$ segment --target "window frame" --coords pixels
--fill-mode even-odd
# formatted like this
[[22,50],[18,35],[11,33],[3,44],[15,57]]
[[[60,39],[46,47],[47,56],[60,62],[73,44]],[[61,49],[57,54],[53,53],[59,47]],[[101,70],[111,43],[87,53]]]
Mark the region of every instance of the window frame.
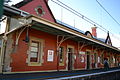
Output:
[[59,53],[59,66],[64,66],[64,59],[65,47],[64,46],[60,46],[59,49],[62,47],[63,48],[62,57],[62,62],[60,62],[60,50]]
[[[37,38],[33,37],[30,37],[29,47],[28,60],[28,66],[41,66],[43,61],[42,57],[44,53],[43,50],[44,44],[44,40],[42,39]],[[31,54],[31,47],[32,41],[37,42],[39,43],[38,50],[38,58],[37,62],[31,62],[30,60],[31,56],[30,58]]]

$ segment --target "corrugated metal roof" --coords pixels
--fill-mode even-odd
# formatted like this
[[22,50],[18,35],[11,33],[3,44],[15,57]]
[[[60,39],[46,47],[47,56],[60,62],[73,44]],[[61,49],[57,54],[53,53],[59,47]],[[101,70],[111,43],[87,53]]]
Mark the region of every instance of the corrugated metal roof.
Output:
[[56,22],[64,26],[74,30],[83,34],[85,34],[85,32],[81,30],[70,25],[63,22],[59,20],[56,20]]
[[[56,22],[64,26],[76,31],[81,33],[84,34],[85,34],[85,32],[81,30],[70,25],[63,22],[59,20],[56,20]],[[98,38],[93,36],[93,38],[100,41],[105,43],[105,39],[101,38]]]

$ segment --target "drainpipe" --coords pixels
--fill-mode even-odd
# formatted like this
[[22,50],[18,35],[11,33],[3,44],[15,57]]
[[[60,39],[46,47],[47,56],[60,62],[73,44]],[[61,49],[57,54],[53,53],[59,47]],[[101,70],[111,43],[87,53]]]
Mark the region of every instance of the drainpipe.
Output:
[[2,74],[4,71],[5,59],[5,52],[6,48],[7,36],[6,32],[8,31],[9,21],[9,17],[5,17],[7,18],[6,24],[7,22],[6,28],[4,34],[3,38],[2,36],[2,41],[1,54],[1,64]]
[[2,65],[2,72],[4,72],[5,59],[5,55],[6,45],[6,41],[4,37],[3,36],[2,45],[1,53],[2,57],[1,55],[2,59],[2,63],[1,61]]
[[2,44],[1,49],[1,50],[0,54],[1,52],[0,57],[1,57],[0,62],[0,73],[4,72],[3,71],[3,66],[4,54],[4,39],[2,37],[2,41],[1,46]]

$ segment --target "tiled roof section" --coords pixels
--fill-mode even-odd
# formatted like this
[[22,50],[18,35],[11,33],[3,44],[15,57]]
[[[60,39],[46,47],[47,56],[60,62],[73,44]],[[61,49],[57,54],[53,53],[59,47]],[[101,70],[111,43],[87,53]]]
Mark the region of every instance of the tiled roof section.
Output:
[[74,30],[83,34],[85,34],[85,32],[81,30],[79,30],[79,29],[72,26],[63,22],[59,20],[56,20],[56,22],[64,26]]
[[24,1],[24,0],[14,5],[13,6],[17,8],[19,8],[23,6],[32,1],[34,0],[28,0]]

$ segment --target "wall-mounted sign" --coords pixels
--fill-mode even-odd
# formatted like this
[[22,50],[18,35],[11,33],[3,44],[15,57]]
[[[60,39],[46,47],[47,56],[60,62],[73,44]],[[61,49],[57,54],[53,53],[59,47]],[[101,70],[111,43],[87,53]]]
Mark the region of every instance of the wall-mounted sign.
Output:
[[54,56],[54,51],[52,50],[48,50],[47,62],[48,61],[49,61],[53,62]]
[[100,57],[98,57],[98,63],[100,63]]
[[79,52],[80,56],[80,62],[83,62],[81,63],[85,62],[85,57],[84,59],[85,52],[81,51]]
[[84,56],[81,56],[81,61],[82,63],[86,60],[84,60]]

